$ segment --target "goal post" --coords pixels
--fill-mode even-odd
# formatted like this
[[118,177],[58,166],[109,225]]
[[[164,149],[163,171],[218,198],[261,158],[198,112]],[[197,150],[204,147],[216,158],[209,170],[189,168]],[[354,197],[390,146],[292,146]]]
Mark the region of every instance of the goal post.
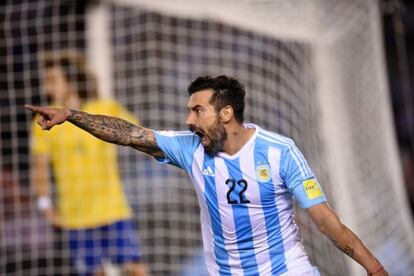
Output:
[[111,37],[111,32],[109,32],[110,26],[109,10],[107,5],[90,5],[87,10],[86,17],[86,39],[87,43],[86,52],[86,56],[89,62],[90,67],[96,75],[99,88],[100,97],[107,99],[113,98],[113,89],[112,78],[113,72],[112,57],[111,53],[112,49]]
[[[338,5],[337,10],[356,13],[355,8],[359,10],[358,24],[350,24],[342,29],[337,25],[323,24],[323,18],[319,25],[318,37],[315,41],[315,63],[318,77],[320,106],[322,114],[322,131],[324,135],[324,145],[329,153],[325,156],[332,179],[331,185],[335,185],[333,200],[342,220],[356,232],[367,245],[383,262],[388,267],[396,267],[391,260],[401,258],[401,262],[391,274],[408,272],[413,255],[412,217],[407,200],[399,158],[388,88],[381,30],[381,16],[378,3],[372,2],[357,5],[353,8],[351,4]],[[359,265],[349,259],[349,265],[353,271],[352,275],[359,275],[364,273]],[[394,204],[390,202],[398,202],[398,214],[386,211]],[[394,256],[389,253],[390,247],[398,249]],[[325,9],[321,11],[329,14],[329,6],[326,1]],[[404,258],[405,250],[410,257]],[[331,17],[339,15],[334,13]]]

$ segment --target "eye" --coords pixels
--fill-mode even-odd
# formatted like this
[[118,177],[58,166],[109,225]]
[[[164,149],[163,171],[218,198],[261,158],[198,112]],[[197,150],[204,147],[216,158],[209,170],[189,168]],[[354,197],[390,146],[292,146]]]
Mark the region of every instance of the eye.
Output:
[[197,108],[196,110],[195,108],[195,111],[197,115],[201,115],[203,111],[201,108]]

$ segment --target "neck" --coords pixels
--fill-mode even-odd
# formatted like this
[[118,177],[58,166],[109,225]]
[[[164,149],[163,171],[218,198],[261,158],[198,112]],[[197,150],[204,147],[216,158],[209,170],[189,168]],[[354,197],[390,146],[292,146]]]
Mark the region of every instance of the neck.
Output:
[[237,124],[229,124],[225,126],[227,133],[227,139],[225,143],[224,142],[223,151],[227,154],[232,155],[238,152],[249,140],[253,134],[255,130],[252,128],[245,128],[243,124]]

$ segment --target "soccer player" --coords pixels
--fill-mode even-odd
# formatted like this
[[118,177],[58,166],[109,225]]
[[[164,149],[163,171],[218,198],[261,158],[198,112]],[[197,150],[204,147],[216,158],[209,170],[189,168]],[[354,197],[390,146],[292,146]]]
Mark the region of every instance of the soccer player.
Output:
[[[147,268],[142,262],[137,236],[132,223],[132,212],[122,188],[117,165],[116,147],[97,139],[71,124],[65,124],[55,128],[49,132],[45,132],[34,122],[32,128],[32,139],[31,150],[33,157],[34,182],[38,201],[38,207],[50,223],[68,233],[71,259],[78,274],[82,275],[103,274],[103,262],[109,260],[114,264],[119,264],[132,275],[142,276],[147,275]],[[137,122],[133,115],[114,100],[102,100],[97,97],[97,86],[94,76],[88,69],[83,57],[74,51],[60,51],[46,54],[43,59],[43,86],[52,105],[81,109],[88,112],[103,112]],[[50,198],[50,189],[48,181],[49,160],[52,164],[57,194],[57,208],[54,207]]]
[[305,209],[321,231],[341,250],[363,266],[369,275],[388,275],[382,265],[370,252],[356,235],[341,222],[333,210],[328,206],[326,198],[316,178],[299,150],[291,139],[263,129],[255,124],[244,124],[245,90],[242,84],[234,78],[223,76],[212,77],[206,76],[195,79],[189,87],[188,115],[186,121],[190,131],[156,131],[135,125],[121,119],[64,108],[26,106],[27,109],[40,114],[38,123],[46,130],[67,121],[108,142],[130,146],[153,156],[162,163],[169,163],[186,171],[194,184],[201,209],[201,219],[204,249],[207,267],[211,275],[319,275],[318,269],[311,265],[302,245],[298,228],[293,219],[293,197]]

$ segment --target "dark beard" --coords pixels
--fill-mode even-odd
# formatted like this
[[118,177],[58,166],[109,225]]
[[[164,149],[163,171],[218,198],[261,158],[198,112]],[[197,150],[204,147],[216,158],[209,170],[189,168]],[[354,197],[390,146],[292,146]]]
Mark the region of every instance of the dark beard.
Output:
[[222,151],[224,144],[227,138],[227,133],[223,125],[218,122],[217,123],[214,127],[212,127],[209,132],[210,132],[211,136],[209,137],[210,139],[210,144],[204,147],[206,153],[212,156],[214,156],[221,151]]

